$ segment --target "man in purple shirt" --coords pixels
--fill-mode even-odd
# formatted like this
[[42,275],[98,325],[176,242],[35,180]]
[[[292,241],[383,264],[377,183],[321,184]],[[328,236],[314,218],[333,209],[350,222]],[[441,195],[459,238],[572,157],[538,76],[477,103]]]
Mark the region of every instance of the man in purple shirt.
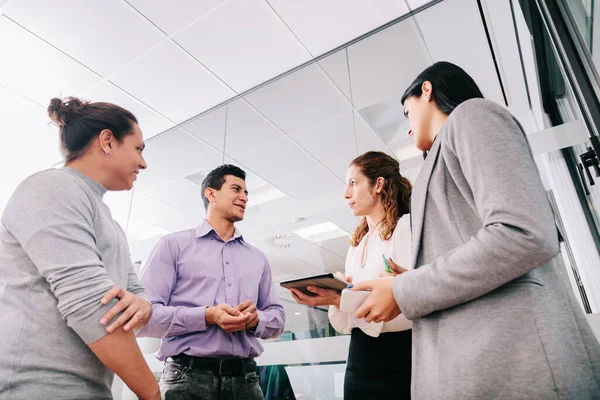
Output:
[[279,336],[284,329],[285,317],[284,309],[278,298],[267,259],[261,251],[246,243],[233,224],[243,219],[248,198],[244,171],[234,165],[222,165],[209,173],[202,184],[206,218],[197,228],[167,235],[158,242],[148,260],[140,279],[144,285],[153,308],[153,315],[147,325],[138,332],[138,336],[162,338],[157,357],[166,361],[160,384],[162,394],[167,400],[188,399],[263,399],[254,359],[264,351],[257,338],[269,339]]

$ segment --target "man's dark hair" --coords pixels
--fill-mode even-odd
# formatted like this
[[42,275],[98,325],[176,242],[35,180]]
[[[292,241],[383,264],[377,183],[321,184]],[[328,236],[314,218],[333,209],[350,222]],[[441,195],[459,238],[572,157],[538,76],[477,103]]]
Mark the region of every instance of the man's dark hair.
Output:
[[205,194],[206,189],[210,187],[211,188],[217,190],[221,190],[222,186],[225,182],[227,175],[231,175],[239,178],[245,181],[246,175],[245,171],[238,167],[234,165],[228,164],[224,164],[219,166],[210,172],[204,179],[202,183],[202,194],[204,205],[206,210],[208,209],[209,201]]

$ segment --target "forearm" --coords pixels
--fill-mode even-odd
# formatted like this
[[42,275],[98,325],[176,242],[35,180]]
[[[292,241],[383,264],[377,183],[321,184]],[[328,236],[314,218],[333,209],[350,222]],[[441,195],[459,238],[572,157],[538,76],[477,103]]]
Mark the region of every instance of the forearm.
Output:
[[432,262],[398,276],[394,280],[394,293],[396,300],[402,311],[409,319],[419,318],[433,312],[449,308],[478,298],[548,262],[558,253],[558,246],[552,230],[545,235],[538,234],[534,235],[503,226],[482,228],[479,234],[468,242]]
[[206,306],[192,307],[182,307],[166,306],[156,303],[152,305],[153,315],[147,325],[137,332],[137,336],[142,337],[148,337],[161,338],[177,336],[188,333],[204,331],[207,329],[207,325],[205,315]]
[[89,347],[100,360],[105,365],[112,371],[117,374],[132,391],[141,399],[160,399],[160,395],[158,383],[149,368],[138,346],[133,333],[120,329],[90,344]]

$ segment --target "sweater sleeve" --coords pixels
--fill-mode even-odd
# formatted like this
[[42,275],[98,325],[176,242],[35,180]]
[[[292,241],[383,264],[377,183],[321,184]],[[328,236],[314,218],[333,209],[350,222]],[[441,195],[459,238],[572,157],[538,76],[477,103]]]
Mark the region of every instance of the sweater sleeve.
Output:
[[95,207],[92,195],[77,178],[59,170],[49,170],[37,174],[24,181],[15,192],[5,208],[2,219],[3,226],[20,244],[26,255],[32,260],[40,274],[47,282],[57,301],[56,307],[69,326],[88,344],[101,339],[106,333],[104,328],[99,322],[102,317],[117,300],[103,306],[100,302],[101,298],[114,284],[107,274],[98,248],[94,226]]

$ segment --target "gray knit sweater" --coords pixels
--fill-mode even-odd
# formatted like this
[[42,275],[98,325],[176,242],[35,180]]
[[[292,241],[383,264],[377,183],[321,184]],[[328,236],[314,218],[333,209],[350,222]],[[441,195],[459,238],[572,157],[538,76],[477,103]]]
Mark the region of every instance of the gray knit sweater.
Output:
[[44,170],[28,178],[17,188],[2,214],[0,228],[0,398],[21,399],[110,399],[113,374],[100,362],[87,345],[100,339],[107,333],[98,321],[115,302],[102,306],[99,299],[115,284],[144,297],[144,291],[132,267],[125,234],[113,219],[109,209],[102,200],[106,188],[73,168]]

